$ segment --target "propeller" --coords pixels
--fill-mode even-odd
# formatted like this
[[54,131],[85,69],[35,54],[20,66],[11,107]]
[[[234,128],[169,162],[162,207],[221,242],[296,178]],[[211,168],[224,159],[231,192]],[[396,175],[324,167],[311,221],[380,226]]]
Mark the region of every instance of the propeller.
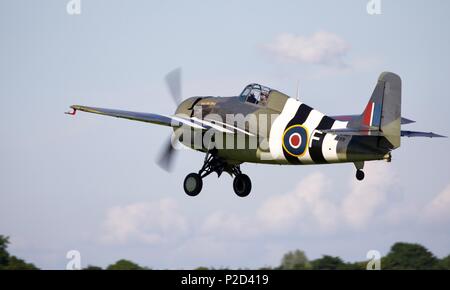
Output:
[[176,154],[172,144],[172,140],[170,139],[169,138],[169,142],[167,142],[162,149],[160,155],[160,157],[157,162],[160,167],[164,170],[168,172],[170,172],[172,168],[174,158]]
[[166,75],[165,80],[169,90],[172,98],[177,106],[181,103],[182,98],[181,87],[181,69],[180,67],[173,70]]
[[[174,101],[176,106],[180,104],[182,100],[181,79],[181,67],[175,69],[168,73],[165,77],[166,84],[169,90],[171,96]],[[160,167],[167,172],[171,171],[176,153],[176,151],[174,147],[174,143],[178,141],[174,138],[170,137],[167,143],[163,147],[157,162]],[[176,136],[173,133],[172,136]]]

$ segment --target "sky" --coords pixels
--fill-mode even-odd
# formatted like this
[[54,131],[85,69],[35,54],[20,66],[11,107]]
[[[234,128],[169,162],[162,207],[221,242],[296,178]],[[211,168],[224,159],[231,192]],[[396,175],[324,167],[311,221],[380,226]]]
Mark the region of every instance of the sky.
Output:
[[241,169],[252,178],[252,194],[244,199],[233,194],[231,177],[224,175],[219,179],[213,174],[205,179],[202,192],[195,198],[187,197],[181,186],[185,176],[201,167],[204,154],[185,150],[179,152],[174,171],[167,173],[154,164],[171,132],[165,127],[81,113],[73,117],[62,114],[75,104],[166,114],[173,114],[175,107],[164,82],[164,76],[177,66],[183,69],[183,97],[207,95],[226,96],[237,95],[247,83],[258,82],[294,96],[300,82],[300,100],[329,115],[361,113],[373,90],[380,72],[391,71],[401,75],[403,83],[402,116],[418,121],[405,128],[449,135],[450,33],[450,1],[395,1],[381,0],[381,14],[367,14],[367,1],[287,1],[153,1],[81,0],[81,14],[67,14],[67,0],[3,0],[0,4],[0,234],[10,236],[10,252],[45,269],[64,269],[69,261],[65,255],[72,250],[79,251],[82,266],[93,265],[104,266],[124,258],[152,268],[190,268],[200,266],[247,268],[279,265],[282,254],[301,248],[311,260],[327,254],[349,261],[365,260],[368,250],[378,250],[383,256],[396,241],[420,243],[440,257],[450,254],[450,195],[448,139],[402,139],[402,146],[393,152],[393,162],[369,162],[365,166],[366,179],[361,184],[355,181],[353,164],[309,166],[283,166],[243,164]]

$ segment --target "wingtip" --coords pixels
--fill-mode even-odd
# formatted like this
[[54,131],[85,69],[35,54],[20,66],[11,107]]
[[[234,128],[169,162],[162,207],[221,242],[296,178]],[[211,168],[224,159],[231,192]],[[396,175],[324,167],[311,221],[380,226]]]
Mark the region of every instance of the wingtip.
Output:
[[77,111],[77,110],[76,106],[72,105],[73,106],[70,106],[71,111],[64,112],[64,114],[71,115],[75,115]]

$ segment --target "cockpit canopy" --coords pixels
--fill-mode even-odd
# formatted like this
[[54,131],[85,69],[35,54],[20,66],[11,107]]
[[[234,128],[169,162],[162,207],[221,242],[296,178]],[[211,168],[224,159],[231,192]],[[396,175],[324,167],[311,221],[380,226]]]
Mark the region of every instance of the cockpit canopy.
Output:
[[247,102],[263,106],[266,106],[268,101],[269,95],[272,90],[271,88],[254,83],[247,85],[240,95],[240,100],[244,102]]

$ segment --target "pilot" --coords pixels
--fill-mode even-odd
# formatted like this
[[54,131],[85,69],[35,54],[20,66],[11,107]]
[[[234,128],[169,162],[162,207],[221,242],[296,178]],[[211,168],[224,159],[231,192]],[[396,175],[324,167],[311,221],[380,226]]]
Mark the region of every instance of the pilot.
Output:
[[265,92],[261,92],[261,101],[260,99],[261,104],[266,105],[268,100],[268,94]]
[[255,94],[256,93],[252,92],[247,99],[248,102],[256,104],[257,102],[257,97],[256,99]]

